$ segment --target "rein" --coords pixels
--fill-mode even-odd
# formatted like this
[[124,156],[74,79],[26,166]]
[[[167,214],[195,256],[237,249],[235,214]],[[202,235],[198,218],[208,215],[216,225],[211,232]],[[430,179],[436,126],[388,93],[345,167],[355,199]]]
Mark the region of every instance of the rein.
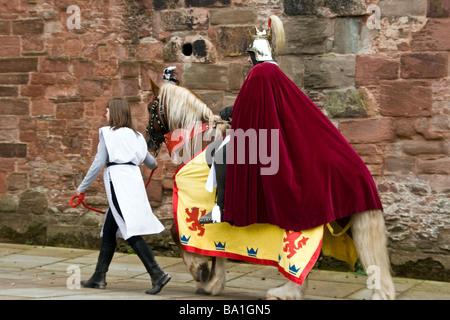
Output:
[[[85,197],[85,193],[81,193],[80,195],[76,195],[71,198],[69,202],[70,206],[74,208],[81,204],[86,208],[93,211],[103,214],[107,213],[106,212],[99,209],[94,208],[87,205],[84,201]],[[148,179],[145,185],[145,188],[147,188],[150,182],[154,172],[156,169],[156,168],[152,170]],[[77,202],[75,204],[74,201],[76,198]]]

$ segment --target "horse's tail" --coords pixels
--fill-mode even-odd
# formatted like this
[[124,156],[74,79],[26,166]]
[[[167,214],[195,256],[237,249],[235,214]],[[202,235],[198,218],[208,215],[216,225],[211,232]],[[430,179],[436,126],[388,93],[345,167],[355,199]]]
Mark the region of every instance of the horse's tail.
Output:
[[371,279],[375,280],[374,284],[368,283],[374,290],[374,294],[373,299],[395,299],[396,294],[394,285],[392,280],[391,273],[390,262],[387,247],[385,224],[381,210],[370,210],[354,215],[352,225],[352,235],[360,260],[363,265],[365,270],[370,274]]

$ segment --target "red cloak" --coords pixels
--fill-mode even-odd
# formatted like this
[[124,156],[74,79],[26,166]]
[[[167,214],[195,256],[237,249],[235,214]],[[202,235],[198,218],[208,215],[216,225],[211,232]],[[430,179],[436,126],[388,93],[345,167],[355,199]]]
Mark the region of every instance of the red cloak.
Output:
[[[270,155],[272,163],[267,164],[267,157],[263,162],[258,155],[256,163],[248,158],[243,165],[238,160],[239,143],[236,134],[232,131],[227,156],[224,220],[238,226],[244,226],[256,223],[270,223],[288,230],[301,231],[371,209],[382,209],[382,205],[373,179],[366,165],[338,130],[316,105],[283,73],[277,65],[270,63],[260,63],[253,68],[244,82],[234,105],[232,117],[232,129],[241,129],[245,132],[250,129],[255,129],[258,134],[258,140],[263,139],[260,129],[266,129],[269,134],[273,128],[279,130],[278,146],[271,144],[270,136],[266,139],[268,152],[258,143],[256,150],[261,155]],[[276,158],[270,152],[278,152],[278,171],[274,174],[261,175],[261,169],[275,165]],[[249,144],[245,143],[245,154],[249,157]]]

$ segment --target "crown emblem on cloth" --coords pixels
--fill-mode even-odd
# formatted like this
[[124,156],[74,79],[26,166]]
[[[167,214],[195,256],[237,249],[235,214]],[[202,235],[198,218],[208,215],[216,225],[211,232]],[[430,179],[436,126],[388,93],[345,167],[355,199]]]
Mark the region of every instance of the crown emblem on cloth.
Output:
[[248,256],[252,257],[256,257],[257,255],[257,253],[259,249],[257,247],[256,252],[254,248],[250,248],[250,250],[247,246],[247,250]]
[[216,250],[220,251],[224,251],[226,246],[226,242],[223,243],[223,245],[220,241],[217,243],[214,241],[215,246]]
[[301,268],[302,267],[296,268],[294,263],[294,265],[289,264],[289,273],[293,275],[296,275]]
[[187,237],[184,235],[180,237],[180,239],[181,243],[186,245],[186,243],[187,245],[189,241],[191,237],[190,235],[189,238],[185,238]]

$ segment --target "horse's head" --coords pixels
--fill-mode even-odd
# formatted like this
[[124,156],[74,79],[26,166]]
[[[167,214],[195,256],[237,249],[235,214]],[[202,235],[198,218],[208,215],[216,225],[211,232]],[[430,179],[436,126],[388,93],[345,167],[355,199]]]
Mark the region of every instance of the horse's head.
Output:
[[153,101],[148,105],[149,117],[149,122],[146,130],[149,138],[148,143],[149,150],[157,152],[165,141],[165,135],[178,129],[183,129],[183,132],[188,135],[200,124],[208,124],[210,129],[214,129],[214,136],[223,136],[230,123],[224,122],[219,116],[215,116],[213,113],[201,99],[190,90],[170,82],[165,82],[160,88],[151,80],[152,91],[154,95]]

